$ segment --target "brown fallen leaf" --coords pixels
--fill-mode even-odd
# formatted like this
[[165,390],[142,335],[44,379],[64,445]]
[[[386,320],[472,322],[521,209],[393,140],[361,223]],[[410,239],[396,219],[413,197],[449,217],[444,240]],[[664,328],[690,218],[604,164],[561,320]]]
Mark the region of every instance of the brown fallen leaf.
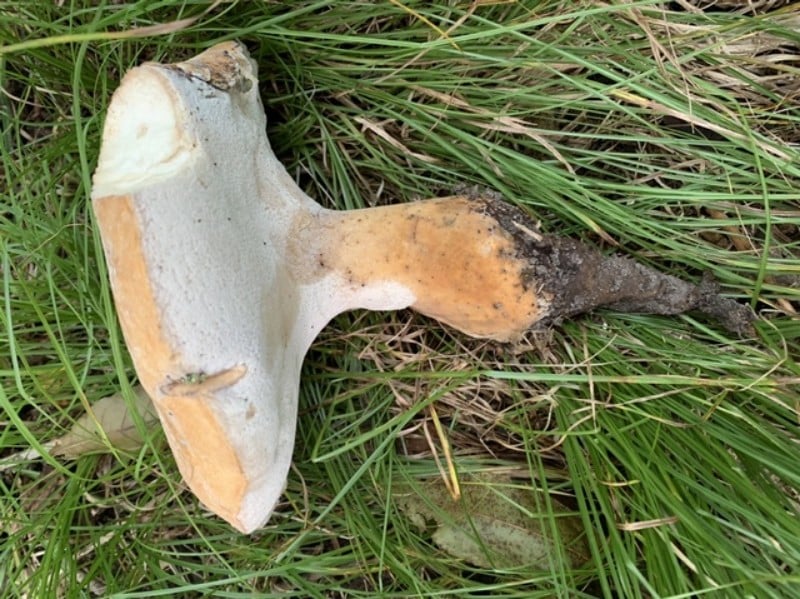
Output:
[[144,441],[131,410],[135,409],[146,427],[154,426],[158,421],[157,415],[149,397],[141,387],[135,387],[134,392],[134,400],[132,406],[128,405],[121,392],[101,399],[91,405],[91,411],[80,417],[66,434],[52,441],[49,449],[52,454],[72,458],[76,458],[88,453],[107,450],[109,446],[122,451],[135,451],[143,446]]
[[461,478],[462,497],[454,501],[440,479],[422,485],[421,493],[405,488],[393,496],[398,505],[414,525],[423,530],[433,527],[432,539],[439,547],[451,555],[480,567],[505,569],[525,566],[549,570],[562,554],[567,562],[563,567],[578,567],[587,561],[590,556],[582,523],[579,517],[551,496],[549,500],[555,515],[555,525],[551,525],[550,516],[542,511],[543,495],[537,508],[536,494],[541,491],[521,488],[518,482],[503,474],[483,474],[479,476]]
[[[91,452],[107,451],[110,446],[118,450],[133,452],[143,447],[144,441],[132,413],[121,392],[103,398],[91,404],[91,411],[80,417],[64,435],[42,445],[43,449],[53,455],[74,459]],[[134,399],[132,408],[136,410],[144,425],[149,430],[160,426],[157,415],[149,397],[142,388],[137,386],[134,390]],[[41,452],[32,448],[6,457],[0,460],[0,472],[22,463],[41,458]]]

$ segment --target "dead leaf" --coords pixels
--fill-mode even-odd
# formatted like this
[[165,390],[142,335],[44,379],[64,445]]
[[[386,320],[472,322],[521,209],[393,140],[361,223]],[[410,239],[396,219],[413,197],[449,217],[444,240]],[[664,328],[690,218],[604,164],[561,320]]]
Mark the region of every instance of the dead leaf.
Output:
[[80,417],[66,434],[53,441],[50,450],[52,454],[72,458],[76,458],[87,453],[108,450],[109,444],[114,448],[125,451],[135,451],[143,447],[144,441],[131,410],[135,409],[145,426],[149,428],[155,425],[158,420],[154,407],[149,397],[141,387],[135,387],[133,405],[129,407],[121,392],[101,399],[91,405],[91,411]]
[[421,493],[405,488],[394,496],[398,505],[414,525],[423,530],[433,526],[432,540],[442,549],[451,555],[480,567],[508,569],[526,566],[544,570],[552,568],[559,555],[566,556],[565,568],[581,566],[590,556],[583,525],[579,517],[551,496],[549,501],[555,514],[554,525],[549,514],[544,511],[545,499],[543,493],[537,508],[536,495],[540,491],[522,488],[519,482],[504,474],[483,474],[479,476],[461,477],[462,495],[458,501],[453,500],[440,479],[421,485]]

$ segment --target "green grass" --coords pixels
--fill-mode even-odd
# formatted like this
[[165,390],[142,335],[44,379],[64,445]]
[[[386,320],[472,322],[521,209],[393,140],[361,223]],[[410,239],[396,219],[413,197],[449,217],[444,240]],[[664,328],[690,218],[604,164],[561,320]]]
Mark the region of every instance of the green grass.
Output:
[[[0,471],[0,595],[11,597],[291,596],[694,597],[794,597],[800,592],[800,365],[800,108],[800,40],[796,7],[787,2],[751,2],[752,11],[698,2],[251,2],[40,2],[0,0],[0,268],[3,278],[0,318],[0,460],[36,448],[45,454]],[[740,340],[693,316],[670,318],[596,312],[525,340],[514,350],[470,339],[410,312],[342,315],[324,331],[305,360],[295,461],[283,501],[265,529],[247,538],[204,510],[184,487],[160,430],[135,456],[106,452],[68,461],[48,455],[42,445],[63,433],[93,401],[136,382],[118,326],[88,197],[107,102],[125,70],[145,60],[180,60],[224,39],[245,41],[259,65],[270,139],[280,158],[309,194],[328,207],[349,208],[447,194],[460,182],[490,187],[535,213],[547,231],[574,236],[693,281],[712,271],[726,294],[751,304],[760,314],[757,338]],[[483,570],[455,559],[409,522],[393,498],[393,490],[440,476],[431,449],[441,453],[430,410],[442,420],[459,473],[506,469],[572,505],[584,525],[591,560],[573,569],[555,552],[550,569]]]

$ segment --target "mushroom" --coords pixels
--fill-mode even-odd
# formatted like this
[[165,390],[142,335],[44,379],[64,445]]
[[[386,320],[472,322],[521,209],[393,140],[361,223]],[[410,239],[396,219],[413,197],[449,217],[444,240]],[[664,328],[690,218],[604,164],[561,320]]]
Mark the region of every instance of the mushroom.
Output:
[[619,257],[607,257],[577,242],[542,234],[528,215],[489,193],[470,193],[404,204],[349,211],[325,210],[301,190],[278,161],[267,140],[255,66],[242,45],[229,41],[178,64],[147,63],[128,72],[110,102],[91,194],[120,322],[139,380],[152,399],[181,473],[190,488],[206,506],[244,533],[265,524],[285,486],[294,443],[300,371],[304,355],[317,334],[336,314],[353,309],[390,310],[410,307],[472,336],[511,342],[529,329],[602,305],[632,311],[675,313],[693,309],[718,317],[730,330],[747,331],[751,318],[748,308],[718,296],[712,284],[693,285]]

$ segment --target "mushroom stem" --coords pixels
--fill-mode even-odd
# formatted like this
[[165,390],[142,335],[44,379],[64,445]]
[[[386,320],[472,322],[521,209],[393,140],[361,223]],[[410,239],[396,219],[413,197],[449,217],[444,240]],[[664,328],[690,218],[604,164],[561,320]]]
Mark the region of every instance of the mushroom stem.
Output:
[[[386,280],[399,283],[414,293],[413,309],[475,337],[511,342],[532,328],[545,326],[602,306],[616,311],[671,315],[694,311],[714,318],[728,330],[741,334],[749,332],[753,316],[748,307],[718,295],[717,283],[707,276],[699,286],[657,271],[622,256],[606,256],[594,248],[571,239],[545,235],[525,212],[502,201],[495,193],[471,194],[346,212],[324,211],[292,236],[292,250],[304,274],[314,271],[319,276],[335,271],[355,292]],[[353,307],[383,308],[357,303]]]
[[383,310],[410,307],[475,336],[510,341],[530,328],[603,305],[620,309],[668,313],[696,308],[720,319],[732,330],[744,330],[751,314],[744,307],[719,298],[709,284],[696,287],[620,258],[608,258],[582,244],[541,234],[529,217],[490,194],[453,196],[408,204],[343,212],[325,210],[300,190],[276,158],[265,135],[265,118],[258,94],[256,68],[242,45],[227,41],[188,61],[169,65],[148,63],[129,72],[115,93],[108,111],[92,195],[120,323],[140,381],[153,401],[180,470],[190,488],[210,508],[241,531],[250,532],[265,523],[282,493],[292,458],[301,363],[311,341],[335,314],[357,308]]
[[495,219],[484,211],[484,203],[461,195],[398,205],[342,212],[326,211],[318,215],[315,227],[306,228],[302,235],[293,235],[292,253],[306,256],[310,264],[304,264],[300,270],[306,274],[311,271],[321,278],[335,272],[353,292],[355,304],[347,308],[364,307],[383,310],[387,307],[360,301],[358,291],[389,281],[406,288],[412,297],[410,305],[413,309],[446,323],[472,336],[507,341],[516,337],[540,318],[544,309],[542,297],[523,278],[524,263],[516,255],[513,238],[505,233]]

